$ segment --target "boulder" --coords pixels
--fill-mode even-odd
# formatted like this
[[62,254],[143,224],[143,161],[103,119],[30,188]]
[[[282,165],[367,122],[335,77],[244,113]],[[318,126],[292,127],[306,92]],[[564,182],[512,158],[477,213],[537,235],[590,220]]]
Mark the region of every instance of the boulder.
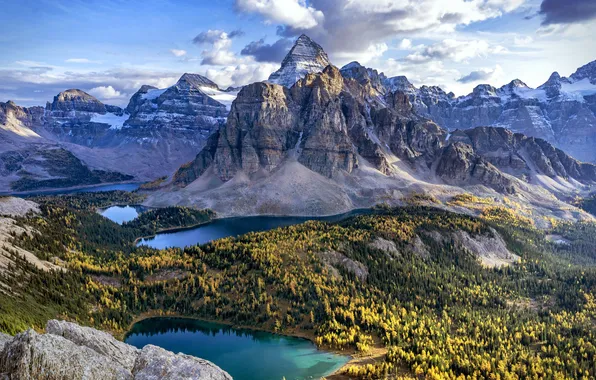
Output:
[[147,345],[142,349],[133,369],[134,380],[155,380],[159,379],[166,380],[198,379],[211,380],[230,380],[233,378],[220,368],[209,361],[183,354],[176,354],[153,345]]
[[87,347],[81,346],[62,337],[50,334],[38,334],[33,329],[17,335],[12,341],[5,344],[4,348],[0,355],[0,374],[6,374],[8,379],[31,380],[89,380],[93,379],[110,380],[124,380],[133,378],[130,372],[119,364]]
[[80,346],[88,347],[96,352],[105,356],[118,363],[131,372],[140,351],[132,346],[116,340],[113,336],[105,332],[96,330],[88,327],[83,327],[76,324],[64,321],[51,320],[46,323],[46,332],[53,335],[60,336]]

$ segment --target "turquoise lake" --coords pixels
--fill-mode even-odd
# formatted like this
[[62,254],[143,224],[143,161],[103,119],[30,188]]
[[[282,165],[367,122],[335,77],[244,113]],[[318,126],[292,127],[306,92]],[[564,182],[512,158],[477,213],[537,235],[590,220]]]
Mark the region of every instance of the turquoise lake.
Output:
[[150,343],[176,353],[180,352],[209,360],[228,372],[235,380],[281,380],[284,376],[286,380],[318,379],[330,375],[349,361],[349,357],[328,352],[317,350],[314,344],[304,339],[283,336],[266,332],[246,329],[235,329],[223,324],[180,318],[152,318],[135,323],[124,342],[140,348]]

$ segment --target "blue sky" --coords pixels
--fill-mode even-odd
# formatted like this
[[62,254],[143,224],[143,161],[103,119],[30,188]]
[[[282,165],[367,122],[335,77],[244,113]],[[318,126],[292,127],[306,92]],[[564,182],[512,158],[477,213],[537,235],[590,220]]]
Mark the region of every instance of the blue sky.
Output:
[[[406,75],[416,85],[438,85],[459,95],[467,94],[478,83],[502,85],[518,77],[533,87],[543,83],[554,70],[568,76],[578,67],[596,58],[596,45],[591,35],[595,25],[596,11],[593,0],[315,0],[107,1],[61,1],[55,0],[9,1],[0,17],[0,101],[13,100],[22,105],[44,104],[60,91],[75,87],[89,92],[107,103],[125,105],[132,94],[144,83],[164,87],[172,85],[183,72],[196,72],[207,76],[222,86],[241,85],[264,79],[279,66],[281,59],[297,35],[305,33],[323,46],[338,67],[355,59],[390,75]],[[574,4],[575,14],[566,8]]]

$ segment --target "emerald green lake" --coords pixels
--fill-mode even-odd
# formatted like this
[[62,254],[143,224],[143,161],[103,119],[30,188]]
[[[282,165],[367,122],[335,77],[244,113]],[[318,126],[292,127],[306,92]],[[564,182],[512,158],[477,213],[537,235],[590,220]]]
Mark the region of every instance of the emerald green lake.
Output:
[[307,340],[247,329],[238,329],[216,323],[180,318],[151,318],[136,323],[126,337],[125,342],[139,348],[148,344],[152,344],[177,353],[180,352],[209,360],[228,372],[235,380],[281,380],[284,376],[286,380],[317,379],[331,374],[348,362],[349,357],[318,350],[314,344]]

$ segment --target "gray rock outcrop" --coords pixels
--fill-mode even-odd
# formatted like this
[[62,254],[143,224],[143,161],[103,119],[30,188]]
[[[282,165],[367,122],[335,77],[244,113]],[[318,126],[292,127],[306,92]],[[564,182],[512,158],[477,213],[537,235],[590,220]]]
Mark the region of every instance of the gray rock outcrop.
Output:
[[231,380],[230,375],[212,363],[205,360],[182,354],[175,354],[155,346],[149,345],[140,350],[118,341],[108,334],[88,327],[82,327],[70,322],[51,320],[46,327],[46,334],[39,334],[32,330],[19,334],[13,338],[0,334],[0,378],[12,380],[126,380],[130,379],[149,380],[199,379],[210,380]]
[[160,379],[167,380],[190,379],[219,380],[232,380],[230,376],[212,363],[202,359],[187,355],[174,353],[152,345],[148,345],[144,347],[136,361],[133,371],[135,380],[151,380]]
[[132,374],[119,364],[112,361],[107,357],[99,354],[88,347],[80,346],[64,338],[50,334],[37,334],[33,329],[17,335],[12,341],[6,343],[0,357],[0,373],[8,375],[8,379],[36,380],[47,379],[65,380],[84,379],[120,380],[133,379]]
[[132,371],[137,357],[139,353],[139,349],[114,339],[110,334],[87,327],[80,326],[76,324],[63,321],[51,320],[46,323],[46,333],[62,337],[80,346],[88,347],[96,352],[105,356],[118,363],[127,370]]

